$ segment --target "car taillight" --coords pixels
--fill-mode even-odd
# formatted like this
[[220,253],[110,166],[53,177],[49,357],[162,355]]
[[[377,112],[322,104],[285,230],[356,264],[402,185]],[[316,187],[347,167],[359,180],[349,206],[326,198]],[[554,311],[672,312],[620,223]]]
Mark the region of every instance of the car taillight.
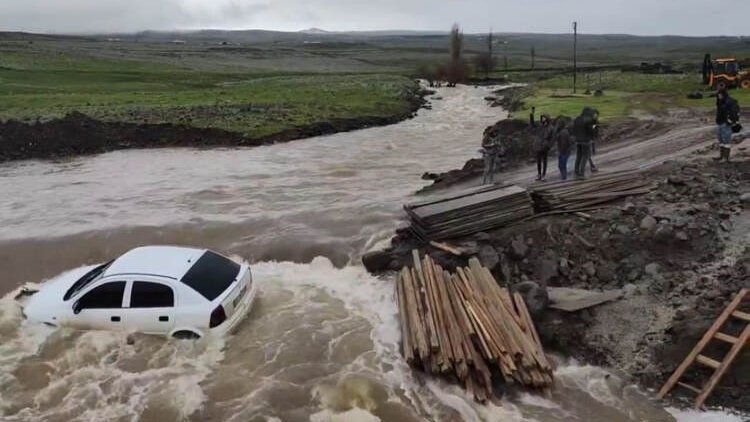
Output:
[[223,307],[220,305],[211,313],[209,327],[212,328],[216,327],[223,323],[226,319],[226,315]]

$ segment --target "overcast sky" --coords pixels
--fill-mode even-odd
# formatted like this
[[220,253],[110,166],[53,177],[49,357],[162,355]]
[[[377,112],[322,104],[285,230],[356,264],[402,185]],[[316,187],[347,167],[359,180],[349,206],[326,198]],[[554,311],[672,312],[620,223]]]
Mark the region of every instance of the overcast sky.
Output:
[[428,0],[126,0],[0,0],[0,30],[65,33],[128,32],[149,29],[161,30],[210,28],[225,29],[261,29],[294,31],[314,27],[335,31],[393,29],[448,30],[453,22],[458,22],[466,32],[486,32],[490,26],[497,32],[536,32],[557,33],[570,31],[570,21],[579,20],[581,31],[591,33],[623,33],[645,35],[749,35],[750,1],[742,0]]

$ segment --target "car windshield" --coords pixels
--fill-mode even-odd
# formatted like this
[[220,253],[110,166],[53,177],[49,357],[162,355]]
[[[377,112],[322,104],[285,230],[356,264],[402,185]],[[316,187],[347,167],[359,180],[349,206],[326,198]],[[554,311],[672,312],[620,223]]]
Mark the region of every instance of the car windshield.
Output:
[[111,261],[104,264],[97,266],[88,272],[84,275],[71,286],[65,294],[63,299],[67,301],[68,300],[92,282],[99,278],[102,274],[109,266],[113,261]]
[[207,251],[201,256],[183,277],[181,281],[195,290],[209,300],[212,301],[227,289],[233,282],[236,278],[240,270],[240,265],[220,255],[210,251]]

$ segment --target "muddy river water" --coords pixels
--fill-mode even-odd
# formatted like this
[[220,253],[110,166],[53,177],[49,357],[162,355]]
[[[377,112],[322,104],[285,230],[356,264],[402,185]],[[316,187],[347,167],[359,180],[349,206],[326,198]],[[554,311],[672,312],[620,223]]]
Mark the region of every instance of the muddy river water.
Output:
[[[422,110],[416,118],[394,125],[252,149],[174,149],[123,151],[56,162],[17,162],[0,165],[0,344],[0,421],[408,421],[429,420],[452,421],[649,421],[736,420],[723,413],[703,415],[662,409],[643,392],[602,369],[560,359],[556,387],[549,398],[522,394],[505,397],[502,406],[479,406],[454,386],[412,373],[398,352],[399,332],[391,279],[370,277],[358,262],[362,254],[385,243],[400,222],[401,206],[422,185],[422,172],[454,169],[476,153],[483,128],[501,118],[502,110],[485,105],[486,88],[461,87],[441,90],[432,110]],[[256,305],[234,335],[222,341],[182,342],[110,332],[79,332],[27,324],[13,292],[23,284],[41,284],[67,270],[108,259],[132,247],[147,244],[175,244],[207,246],[251,263],[260,292]]]

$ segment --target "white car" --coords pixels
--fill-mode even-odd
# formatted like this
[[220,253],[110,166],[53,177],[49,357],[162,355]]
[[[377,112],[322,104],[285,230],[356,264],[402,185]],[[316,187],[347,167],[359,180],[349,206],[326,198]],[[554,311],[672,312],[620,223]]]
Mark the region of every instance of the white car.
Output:
[[86,267],[66,274],[44,286],[30,298],[23,311],[28,319],[55,326],[68,326],[85,329],[120,330],[180,338],[195,338],[225,334],[233,329],[249,311],[257,291],[248,264],[239,264],[210,250],[168,246],[148,246],[134,249],[108,263]]

